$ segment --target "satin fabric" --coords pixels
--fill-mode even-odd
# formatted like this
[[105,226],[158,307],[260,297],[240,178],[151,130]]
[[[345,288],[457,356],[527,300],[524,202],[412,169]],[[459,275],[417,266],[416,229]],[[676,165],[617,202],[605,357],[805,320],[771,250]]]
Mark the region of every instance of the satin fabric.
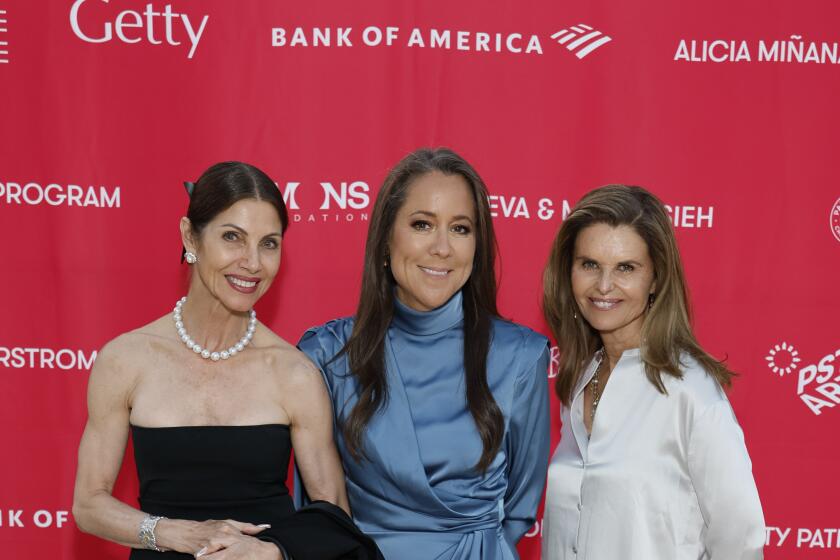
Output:
[[598,406],[590,438],[586,432],[583,417],[584,389],[594,374],[600,355],[592,360],[574,391],[570,407],[563,407],[561,439],[549,467],[542,550],[542,560],[730,560],[763,559],[764,519],[742,432],[728,400],[718,383],[688,356],[683,357],[683,380],[662,374],[668,394],[663,396],[647,379],[638,349],[625,351],[610,376]]
[[[344,462],[348,494],[355,521],[363,531],[374,538],[387,560],[508,560],[519,558],[514,545],[533,524],[545,481],[549,448],[547,373],[549,357],[547,339],[524,327],[498,319],[493,321],[492,341],[487,360],[487,382],[506,422],[502,447],[484,474],[473,469],[482,452],[482,443],[473,419],[466,407],[463,360],[463,319],[461,292],[440,308],[421,313],[396,302],[394,318],[386,336],[385,348],[388,401],[368,425],[363,442],[367,460],[354,461],[337,429],[337,446]],[[298,346],[321,368],[331,394],[338,423],[345,419],[357,400],[357,384],[341,351],[353,330],[353,318],[343,318],[305,332]]]

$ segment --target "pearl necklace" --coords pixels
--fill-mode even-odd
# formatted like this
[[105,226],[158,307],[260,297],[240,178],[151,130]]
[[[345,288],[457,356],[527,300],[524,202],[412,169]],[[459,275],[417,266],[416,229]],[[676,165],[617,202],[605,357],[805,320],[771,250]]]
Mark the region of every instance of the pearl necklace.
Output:
[[246,333],[237,343],[226,350],[219,352],[211,352],[197,344],[188,334],[185,329],[182,319],[182,308],[187,299],[184,295],[176,304],[173,311],[173,316],[177,333],[188,348],[205,359],[209,359],[213,361],[226,360],[234,356],[243,350],[250,342],[253,337],[256,327],[256,313],[253,309],[249,311],[249,321]]

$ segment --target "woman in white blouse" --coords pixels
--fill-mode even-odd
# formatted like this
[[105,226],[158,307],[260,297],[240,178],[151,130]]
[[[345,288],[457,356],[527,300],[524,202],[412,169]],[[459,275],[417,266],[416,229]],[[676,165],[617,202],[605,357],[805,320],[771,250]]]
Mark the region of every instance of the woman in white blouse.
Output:
[[544,313],[561,350],[556,390],[563,404],[561,439],[549,467],[542,551],[542,560],[730,560],[763,558],[764,520],[743,435],[722,387],[728,387],[733,373],[701,348],[691,330],[685,282],[677,246],[666,211],[658,199],[642,188],[613,185],[593,190],[580,201],[564,223],[555,239],[544,277]]

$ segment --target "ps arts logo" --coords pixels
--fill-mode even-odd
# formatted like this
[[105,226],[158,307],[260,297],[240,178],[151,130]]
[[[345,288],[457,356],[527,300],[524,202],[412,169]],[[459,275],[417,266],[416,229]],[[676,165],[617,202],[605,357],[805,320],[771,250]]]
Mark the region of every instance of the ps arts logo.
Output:
[[798,350],[786,341],[773,346],[769,351],[765,359],[770,370],[782,378],[798,369],[797,382],[797,394],[800,399],[815,415],[822,415],[822,408],[833,408],[840,403],[840,359],[840,349],[825,355],[819,361],[799,368],[801,360]]
[[[375,47],[400,47],[412,49],[430,49],[479,53],[505,53],[531,55],[544,55],[543,39],[539,34],[524,32],[496,32],[484,30],[447,29],[415,27],[406,30],[396,26],[380,26],[372,25],[361,29],[350,27],[272,27],[271,32],[271,46],[286,48],[352,48],[356,46]],[[613,39],[585,23],[558,30],[550,36],[550,41],[573,53],[578,59],[582,59]]]
[[836,240],[840,243],[840,197],[834,204],[831,210],[829,218],[829,225],[832,232]]
[[765,359],[768,363],[768,367],[774,372],[782,376],[789,374],[798,367],[800,360],[798,351],[791,345],[786,342],[782,342],[781,345],[778,344],[771,348]]

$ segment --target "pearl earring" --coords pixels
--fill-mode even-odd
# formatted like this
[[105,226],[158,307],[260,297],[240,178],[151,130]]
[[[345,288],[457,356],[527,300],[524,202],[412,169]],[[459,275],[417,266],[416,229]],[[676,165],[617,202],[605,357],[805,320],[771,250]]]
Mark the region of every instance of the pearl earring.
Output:
[[184,256],[187,263],[190,264],[195,264],[197,261],[197,257],[194,253],[187,251]]

